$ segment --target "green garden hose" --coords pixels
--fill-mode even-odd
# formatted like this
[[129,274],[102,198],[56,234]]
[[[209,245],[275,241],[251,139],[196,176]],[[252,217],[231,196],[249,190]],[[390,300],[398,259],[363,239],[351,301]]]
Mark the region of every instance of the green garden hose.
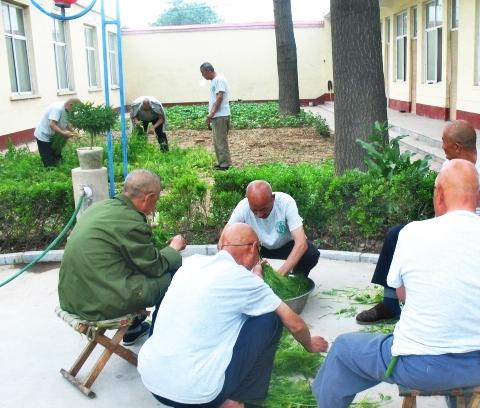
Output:
[[0,287],[4,286],[28,270],[37,263],[53,248],[62,240],[65,235],[69,230],[75,219],[83,203],[85,197],[82,195],[79,200],[74,212],[69,220],[63,229],[57,237],[48,245],[46,249],[27,265],[17,272],[5,280],[0,283]]

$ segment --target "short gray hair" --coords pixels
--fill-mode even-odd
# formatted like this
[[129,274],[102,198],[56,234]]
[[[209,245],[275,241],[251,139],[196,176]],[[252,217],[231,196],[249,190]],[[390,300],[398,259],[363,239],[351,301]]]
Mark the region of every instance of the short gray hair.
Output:
[[160,182],[160,178],[154,173],[148,170],[144,169],[136,169],[129,173],[126,178],[124,184],[123,191],[127,196],[132,197],[139,197],[151,193],[159,194],[161,187]]
[[212,64],[208,62],[203,62],[200,67],[200,71],[205,71],[214,72],[214,68]]

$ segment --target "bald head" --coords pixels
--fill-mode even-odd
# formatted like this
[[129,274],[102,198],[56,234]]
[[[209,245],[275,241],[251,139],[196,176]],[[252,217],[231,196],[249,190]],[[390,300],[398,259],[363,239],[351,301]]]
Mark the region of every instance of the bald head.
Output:
[[476,145],[476,134],[475,130],[471,124],[464,120],[457,120],[448,125],[444,130],[442,138],[443,145],[442,146],[445,152],[447,159],[451,160],[454,159],[464,159],[475,163],[477,154]]
[[64,106],[67,111],[71,109],[71,108],[74,104],[79,103],[81,102],[79,98],[73,97],[71,98],[69,98],[64,104]]
[[479,189],[479,180],[477,171],[474,165],[469,161],[461,159],[454,159],[445,165],[437,177],[435,184],[434,204],[436,217],[451,211],[458,210],[465,210],[474,212],[477,205]]
[[134,198],[142,196],[146,194],[153,193],[158,195],[160,192],[160,180],[158,176],[152,172],[148,170],[142,169],[137,169],[130,172],[125,180],[123,191],[129,198]]
[[256,180],[249,183],[246,190],[246,195],[251,211],[259,218],[267,218],[269,215],[273,207],[275,197],[272,191],[272,189],[269,183],[263,180]]
[[259,258],[258,250],[260,245],[258,236],[250,225],[242,223],[235,223],[226,226],[223,231],[218,244],[218,249],[227,251],[235,260],[239,264],[244,266],[248,269],[252,269],[254,265],[258,262]]

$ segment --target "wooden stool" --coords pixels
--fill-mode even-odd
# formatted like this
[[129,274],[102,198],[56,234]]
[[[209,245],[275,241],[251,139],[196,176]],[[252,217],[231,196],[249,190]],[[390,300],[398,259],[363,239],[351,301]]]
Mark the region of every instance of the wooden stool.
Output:
[[[68,313],[58,307],[54,310],[58,316],[77,331],[87,336],[89,340],[89,342],[68,371],[62,368],[60,371],[65,378],[87,396],[94,399],[97,395],[90,389],[106,364],[112,354],[116,354],[137,367],[137,354],[120,345],[124,335],[133,321],[139,314],[132,314],[116,319],[101,321],[88,321],[84,320],[78,316]],[[97,344],[102,345],[105,349],[83,381],[79,381],[76,376],[95,348]],[[118,329],[111,339],[104,334],[107,329]]]
[[[448,396],[456,398],[457,408],[480,408],[480,386],[468,388],[453,389],[441,391],[426,392],[419,390],[414,390],[399,386],[399,395],[404,397],[402,408],[416,408],[416,396]],[[465,398],[467,396],[471,398],[467,406]]]

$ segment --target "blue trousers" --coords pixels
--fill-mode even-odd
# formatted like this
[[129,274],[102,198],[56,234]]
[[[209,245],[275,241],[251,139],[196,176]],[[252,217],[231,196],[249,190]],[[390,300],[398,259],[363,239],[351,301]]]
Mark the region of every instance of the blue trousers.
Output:
[[391,377],[386,379],[384,375],[391,358],[391,347],[393,340],[393,335],[383,335],[368,333],[349,333],[340,336],[336,339],[324,363],[314,381],[312,388],[319,408],[345,408],[349,406],[357,393],[374,386],[383,381],[402,385],[409,388],[431,391],[473,386],[480,384],[480,351],[461,354],[448,354],[433,356],[412,355],[400,357]]
[[264,400],[267,394],[273,365],[274,356],[281,336],[283,326],[278,316],[273,312],[261,316],[249,318],[243,325],[233,349],[232,358],[225,372],[225,381],[222,389],[218,396],[211,402],[203,404],[186,404],[175,402],[154,394],[157,400],[169,406],[176,408],[196,407],[201,408],[214,408],[219,406],[227,399],[239,401],[258,400]]

